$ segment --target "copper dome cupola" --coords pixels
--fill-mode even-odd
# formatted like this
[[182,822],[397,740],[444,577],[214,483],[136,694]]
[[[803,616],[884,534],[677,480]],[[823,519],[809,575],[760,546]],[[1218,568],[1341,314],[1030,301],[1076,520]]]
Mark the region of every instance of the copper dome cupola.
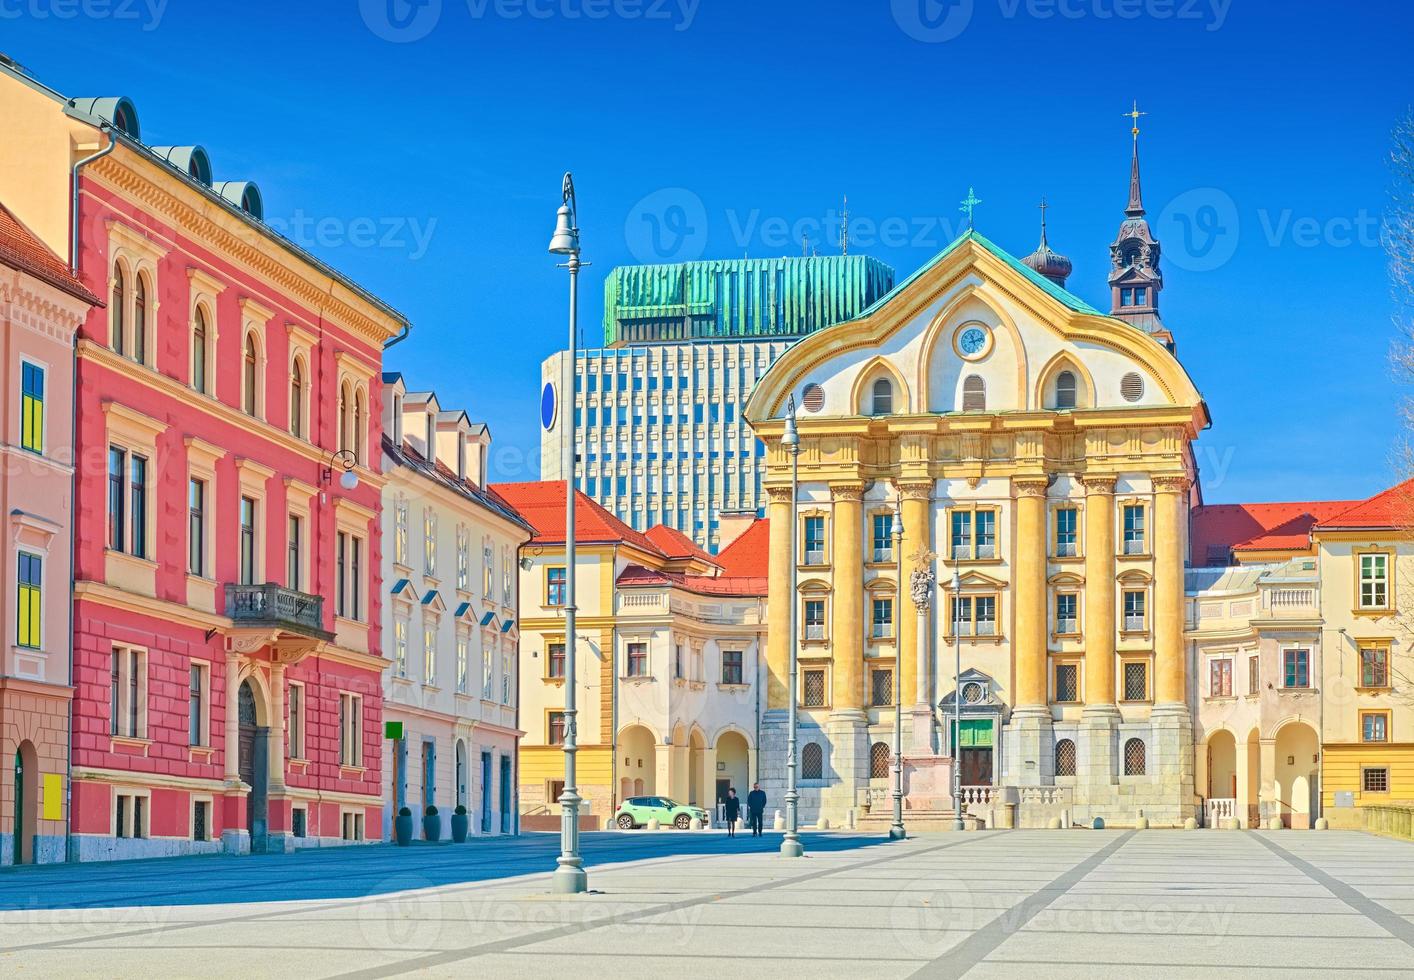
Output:
[[1071,260],[1067,257],[1052,250],[1047,242],[1045,211],[1048,206],[1043,198],[1039,206],[1042,212],[1040,241],[1037,249],[1022,259],[1022,263],[1059,286],[1063,287],[1073,268]]

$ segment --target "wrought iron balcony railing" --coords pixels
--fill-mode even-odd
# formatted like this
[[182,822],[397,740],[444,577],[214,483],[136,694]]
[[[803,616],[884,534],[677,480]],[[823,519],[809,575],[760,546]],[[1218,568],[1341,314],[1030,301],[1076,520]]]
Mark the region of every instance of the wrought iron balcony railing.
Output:
[[310,636],[325,638],[329,636],[323,625],[323,597],[283,587],[273,583],[257,584],[244,584],[228,583],[226,587],[226,615],[238,626],[271,626]]

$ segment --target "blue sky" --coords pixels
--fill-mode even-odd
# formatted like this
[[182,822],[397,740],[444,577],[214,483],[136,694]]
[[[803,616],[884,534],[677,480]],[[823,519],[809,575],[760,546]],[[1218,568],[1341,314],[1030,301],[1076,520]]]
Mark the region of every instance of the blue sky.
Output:
[[840,198],[848,193],[855,250],[877,255],[905,277],[959,231],[958,201],[975,186],[978,230],[1019,256],[1035,247],[1039,198],[1048,197],[1051,243],[1075,262],[1070,288],[1097,306],[1106,301],[1107,252],[1126,199],[1129,100],[1141,101],[1145,199],[1165,251],[1164,317],[1215,418],[1198,445],[1208,501],[1360,497],[1389,484],[1403,389],[1388,367],[1392,304],[1376,227],[1389,195],[1389,131],[1412,97],[1406,58],[1414,12],[1406,5],[1259,4],[1248,0],[425,0],[326,0],[317,4],[175,0],[0,0],[0,48],[68,96],[125,94],[136,100],[148,142],[206,145],[218,179],[256,179],[277,226],[413,318],[414,336],[390,355],[389,366],[493,427],[496,477],[535,477],[539,362],[565,343],[565,277],[545,251],[564,169],[576,173],[587,270],[580,312],[587,342],[601,340],[602,277],[614,264],[717,256],[799,254],[798,233],[832,250]]

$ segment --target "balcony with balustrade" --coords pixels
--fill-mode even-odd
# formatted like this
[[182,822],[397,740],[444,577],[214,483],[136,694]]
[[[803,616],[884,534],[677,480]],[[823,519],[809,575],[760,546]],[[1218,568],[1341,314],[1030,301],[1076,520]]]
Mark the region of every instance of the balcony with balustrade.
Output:
[[226,631],[230,648],[240,652],[250,653],[265,645],[278,646],[281,651],[296,658],[334,639],[334,634],[323,627],[323,609],[324,597],[305,593],[273,583],[255,584],[228,583],[225,588],[225,612],[232,624]]

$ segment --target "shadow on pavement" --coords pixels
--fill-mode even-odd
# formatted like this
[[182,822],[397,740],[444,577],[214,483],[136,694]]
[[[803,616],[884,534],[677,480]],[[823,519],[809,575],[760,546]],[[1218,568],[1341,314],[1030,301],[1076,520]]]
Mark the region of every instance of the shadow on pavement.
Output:
[[[0,911],[57,909],[153,907],[345,899],[440,886],[488,881],[553,871],[559,848],[559,834],[537,833],[508,838],[477,839],[460,845],[418,843],[405,849],[388,844],[307,849],[284,855],[182,857],[118,862],[33,866],[0,870]],[[782,835],[772,831],[757,839],[745,834],[730,839],[723,833],[640,832],[586,832],[581,839],[586,866],[592,873],[595,866],[658,858],[754,854],[769,856],[778,852]],[[801,835],[807,853],[836,853],[887,845],[887,838],[876,835],[806,832]]]

